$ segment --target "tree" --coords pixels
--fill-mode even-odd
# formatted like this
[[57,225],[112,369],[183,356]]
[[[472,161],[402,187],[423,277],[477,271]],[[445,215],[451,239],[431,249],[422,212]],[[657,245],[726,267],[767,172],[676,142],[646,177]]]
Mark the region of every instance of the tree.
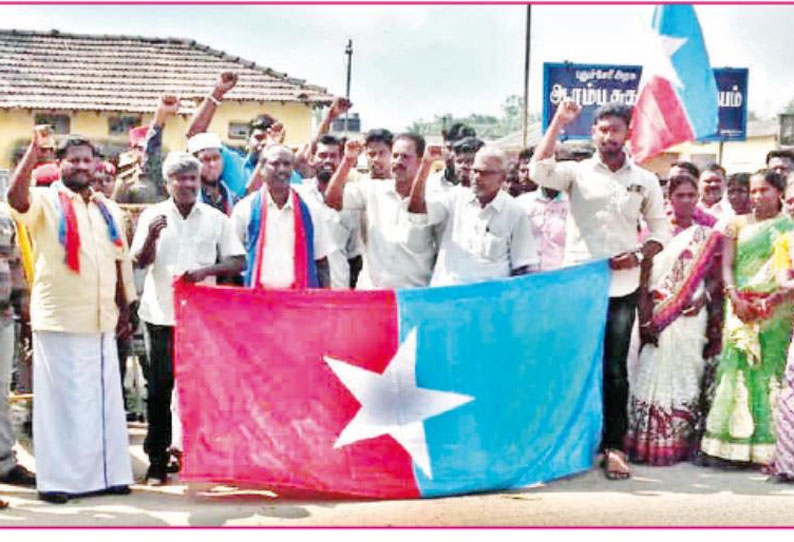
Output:
[[[512,95],[507,97],[501,105],[502,115],[498,116],[472,113],[464,117],[456,117],[451,114],[435,115],[433,120],[426,121],[421,119],[414,122],[407,128],[411,131],[424,135],[440,135],[443,129],[448,129],[453,123],[461,122],[474,129],[480,138],[488,140],[496,139],[521,130],[523,98],[517,95]],[[530,115],[527,122],[533,122],[537,120],[537,115]]]

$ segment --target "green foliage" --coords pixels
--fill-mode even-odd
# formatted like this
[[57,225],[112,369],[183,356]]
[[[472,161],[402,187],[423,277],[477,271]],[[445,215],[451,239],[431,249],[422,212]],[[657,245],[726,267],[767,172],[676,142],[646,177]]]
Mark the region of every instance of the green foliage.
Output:
[[[502,115],[498,117],[491,115],[472,113],[464,117],[456,117],[449,113],[440,115],[436,114],[432,120],[426,121],[421,119],[413,122],[408,128],[409,131],[418,133],[422,135],[440,135],[444,129],[448,129],[454,123],[461,122],[475,129],[478,137],[488,140],[500,138],[521,129],[523,98],[517,95],[513,95],[506,98],[501,107]],[[536,115],[530,114],[527,121],[531,123],[538,120]]]

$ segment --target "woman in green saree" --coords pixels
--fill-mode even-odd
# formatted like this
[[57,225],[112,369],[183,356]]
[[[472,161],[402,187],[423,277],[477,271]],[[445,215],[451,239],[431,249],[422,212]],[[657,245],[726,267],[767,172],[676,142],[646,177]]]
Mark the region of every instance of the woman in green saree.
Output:
[[723,334],[723,350],[715,377],[716,389],[706,421],[706,430],[700,447],[706,463],[719,464],[725,461],[741,465],[767,465],[772,462],[776,438],[773,413],[781,387],[792,324],[792,307],[777,286],[774,262],[774,246],[776,241],[794,228],[793,220],[781,210],[786,180],[776,173],[769,171],[754,174],[750,181],[750,192],[753,214],[734,217],[725,230],[723,270],[727,301]]

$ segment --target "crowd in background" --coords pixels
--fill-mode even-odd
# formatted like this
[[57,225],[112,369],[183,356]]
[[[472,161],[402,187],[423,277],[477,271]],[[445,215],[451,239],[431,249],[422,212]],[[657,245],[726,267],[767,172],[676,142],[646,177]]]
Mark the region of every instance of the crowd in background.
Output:
[[[120,163],[105,160],[91,141],[72,134],[56,145],[47,127],[36,127],[30,146],[15,169],[0,220],[0,386],[0,483],[35,485],[44,501],[63,503],[76,495],[100,493],[126,494],[132,482],[122,385],[135,334],[146,333],[147,430],[144,448],[150,459],[146,483],[163,484],[179,467],[181,432],[173,367],[174,326],[173,280],[256,288],[390,289],[456,285],[546,271],[595,259],[609,259],[612,275],[603,364],[604,429],[602,463],[607,479],[628,479],[631,461],[663,466],[686,460],[717,467],[762,467],[777,481],[794,480],[794,361],[787,363],[794,311],[794,176],[794,153],[773,149],[755,172],[727,172],[717,163],[701,169],[689,161],[674,162],[665,176],[656,176],[633,162],[624,150],[632,110],[612,103],[598,111],[593,126],[593,153],[558,145],[558,133],[581,112],[572,101],[561,104],[541,143],[512,157],[479,139],[473,129],[457,123],[444,133],[444,146],[428,145],[419,134],[372,129],[361,142],[329,134],[330,124],[351,106],[337,98],[310,140],[295,148],[285,145],[285,127],[266,113],[252,120],[246,149],[233,149],[208,129],[217,106],[237,83],[237,75],[225,72],[191,118],[186,149],[162,152],[167,120],[180,112],[177,96],[162,96],[150,124],[131,130],[129,158]],[[37,471],[35,476],[16,461],[7,397],[15,340],[26,343],[32,352],[36,405],[33,423]],[[20,337],[14,338],[14,315],[25,323]]]

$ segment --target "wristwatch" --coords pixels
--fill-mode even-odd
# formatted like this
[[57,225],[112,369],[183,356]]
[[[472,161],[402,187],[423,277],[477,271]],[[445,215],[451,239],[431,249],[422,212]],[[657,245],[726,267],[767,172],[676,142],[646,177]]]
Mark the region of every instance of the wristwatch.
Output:
[[638,265],[642,263],[644,259],[644,255],[641,249],[636,249],[633,253],[637,259],[638,263]]

